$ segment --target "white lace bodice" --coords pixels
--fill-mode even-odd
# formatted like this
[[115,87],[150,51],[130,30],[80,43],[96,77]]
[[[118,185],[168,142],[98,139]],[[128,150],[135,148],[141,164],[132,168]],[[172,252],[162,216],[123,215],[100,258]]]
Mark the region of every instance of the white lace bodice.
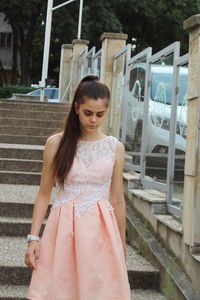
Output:
[[57,189],[57,198],[52,207],[63,205],[70,201],[74,201],[74,206],[77,218],[86,212],[91,210],[96,203],[101,200],[105,200],[109,210],[112,211],[113,209],[109,201],[109,193],[113,168],[115,161],[115,151],[117,140],[114,136],[108,136],[104,138],[96,141],[87,142],[79,140],[76,153],[72,167],[64,183],[64,191]]

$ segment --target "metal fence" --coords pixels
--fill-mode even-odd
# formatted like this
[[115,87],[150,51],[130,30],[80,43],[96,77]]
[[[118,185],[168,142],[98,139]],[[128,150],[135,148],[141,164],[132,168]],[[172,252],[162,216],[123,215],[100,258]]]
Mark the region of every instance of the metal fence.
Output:
[[[132,170],[140,173],[140,180],[144,188],[156,188],[166,193],[168,211],[177,217],[181,217],[184,176],[184,169],[186,145],[187,123],[187,99],[188,53],[180,58],[180,42],[175,42],[159,52],[152,55],[152,48],[148,48],[137,54],[131,57],[131,45],[129,44],[115,54],[113,66],[112,94],[112,104],[110,112],[109,125],[109,132],[120,139],[125,146],[127,160],[125,166],[125,170]],[[101,69],[101,49],[95,55],[95,47],[88,52],[81,53],[80,64],[80,76],[92,73],[100,77]],[[85,54],[85,60],[82,59]]]
[[79,72],[78,70],[79,75],[78,78],[79,80],[88,74],[94,74],[98,76],[100,79],[101,67],[101,49],[97,52],[95,54],[95,47],[93,47],[89,52],[87,47],[80,55],[79,60]]

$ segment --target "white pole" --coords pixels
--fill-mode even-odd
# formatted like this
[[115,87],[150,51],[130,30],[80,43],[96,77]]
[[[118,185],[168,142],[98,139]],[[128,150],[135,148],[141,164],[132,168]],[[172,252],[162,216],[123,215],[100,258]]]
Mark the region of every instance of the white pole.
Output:
[[79,13],[79,17],[78,28],[78,32],[77,39],[80,39],[81,37],[81,33],[82,19],[83,4],[83,0],[80,0]]
[[48,0],[47,12],[46,19],[45,38],[44,45],[43,58],[42,73],[42,77],[40,83],[39,81],[39,86],[41,89],[40,97],[40,101],[44,101],[44,89],[46,86],[46,82],[47,78],[48,70],[49,54],[50,44],[51,28],[52,16],[53,0]]
[[53,8],[52,7],[52,11],[53,11],[59,8],[71,3],[77,0],[70,0],[68,1],[63,3]]

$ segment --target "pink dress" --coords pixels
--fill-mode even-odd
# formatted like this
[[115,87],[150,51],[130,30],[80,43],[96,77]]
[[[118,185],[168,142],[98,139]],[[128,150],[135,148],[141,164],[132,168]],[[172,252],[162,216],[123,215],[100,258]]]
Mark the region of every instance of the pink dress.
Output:
[[28,292],[27,298],[35,300],[130,300],[131,296],[124,253],[118,227],[113,208],[109,201],[109,192],[114,163],[115,163],[115,148],[118,140],[112,136],[108,136],[100,140],[88,142],[79,140],[73,165],[65,182],[64,191],[57,190],[57,197],[51,209],[40,243],[40,252],[37,264],[37,269],[33,270],[32,276]]

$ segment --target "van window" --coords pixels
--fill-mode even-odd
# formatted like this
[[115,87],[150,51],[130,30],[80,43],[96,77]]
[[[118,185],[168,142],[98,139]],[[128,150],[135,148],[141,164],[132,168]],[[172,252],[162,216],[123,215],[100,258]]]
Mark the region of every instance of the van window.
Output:
[[[172,96],[172,86],[173,74],[171,73],[152,73],[152,77],[151,82],[152,82],[151,89],[151,99],[160,102],[165,103],[170,105],[171,104]],[[180,74],[180,78],[179,80],[180,84],[179,95],[178,104],[180,105],[184,103],[187,90],[187,77],[189,77],[185,74]],[[162,96],[160,100],[158,96],[159,95],[158,90],[160,86],[164,91],[163,95],[164,94],[166,99],[162,99],[164,98]]]
[[138,80],[140,82],[141,92],[141,98],[144,99],[144,94],[145,78],[145,70],[143,68],[137,67],[138,68],[133,68],[130,73],[130,77],[129,90],[131,92],[134,86],[136,81]]

